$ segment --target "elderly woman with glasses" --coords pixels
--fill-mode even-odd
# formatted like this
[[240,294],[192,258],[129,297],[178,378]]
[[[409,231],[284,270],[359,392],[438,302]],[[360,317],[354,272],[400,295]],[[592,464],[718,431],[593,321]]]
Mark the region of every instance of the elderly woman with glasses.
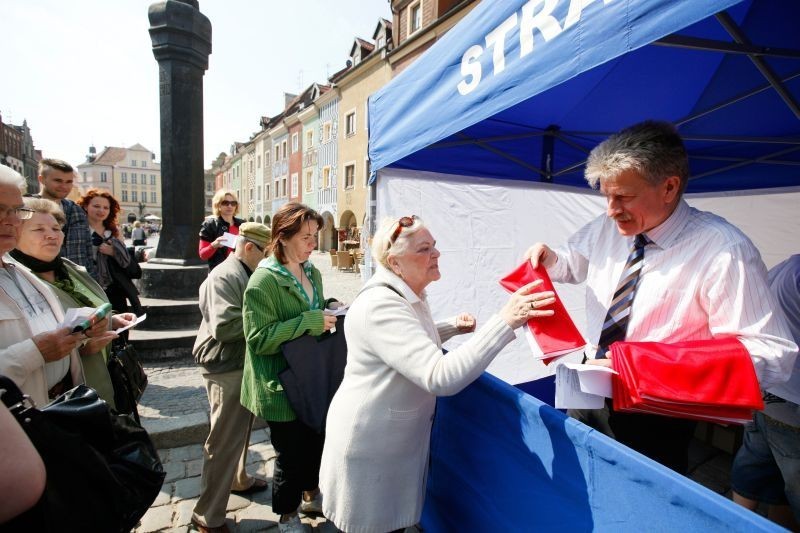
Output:
[[[59,326],[65,316],[59,298],[43,280],[8,255],[17,245],[21,223],[33,220],[34,210],[24,206],[21,190],[25,188],[25,183],[21,176],[8,167],[0,165],[0,373],[10,378],[39,406],[44,405],[63,391],[84,382],[84,372],[79,349],[88,336],[104,338],[93,344],[104,343],[108,320],[104,319],[84,333],[74,333],[68,328]],[[53,247],[57,256],[61,246],[60,241]],[[85,345],[84,351],[93,349],[91,345]]]
[[238,200],[233,190],[221,189],[215,193],[212,202],[214,216],[206,219],[202,223],[199,235],[199,255],[201,259],[208,261],[209,271],[213,269],[223,261],[233,249],[224,244],[224,234],[229,233],[233,235],[238,235],[239,226],[245,221],[234,216],[238,211]]
[[[106,293],[84,268],[59,255],[64,238],[64,234],[61,229],[66,220],[65,216],[59,205],[49,200],[25,197],[25,206],[32,211],[32,216],[21,223],[16,248],[9,254],[19,269],[25,269],[46,283],[60,302],[63,309],[88,307],[95,308],[109,301]],[[86,384],[96,390],[101,398],[107,401],[112,408],[116,408],[113,388],[107,367],[109,344],[117,335],[110,331],[104,331],[79,349]],[[137,318],[135,314],[123,313],[112,316],[112,323],[117,327],[125,326]]]
[[429,452],[429,440],[436,398],[457,393],[478,377],[505,345],[515,339],[514,330],[533,318],[552,316],[554,311],[545,309],[556,301],[552,292],[535,292],[538,282],[529,284],[512,294],[502,309],[466,342],[445,355],[441,344],[456,335],[475,331],[475,317],[465,313],[446,321],[434,322],[426,300],[425,287],[440,278],[436,240],[418,217],[404,217],[398,220],[385,220],[375,234],[372,246],[373,257],[378,263],[377,271],[351,306],[344,326],[348,349],[348,358],[343,381],[333,399],[327,418],[327,434],[320,473],[324,515],[342,531],[381,532],[401,530],[418,522],[422,511]]

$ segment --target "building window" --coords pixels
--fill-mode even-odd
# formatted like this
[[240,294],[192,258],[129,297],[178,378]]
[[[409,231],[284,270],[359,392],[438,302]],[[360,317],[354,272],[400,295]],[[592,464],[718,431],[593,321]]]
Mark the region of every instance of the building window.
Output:
[[415,3],[410,5],[408,10],[409,16],[408,24],[409,30],[409,35],[419,30],[422,26],[422,11],[421,0]]
[[122,190],[122,202],[128,202],[128,190]]
[[275,181],[274,196],[272,197],[277,198],[280,196],[280,182],[277,178]]
[[122,172],[121,175],[121,183],[127,183],[128,181],[128,177],[127,172]]
[[249,200],[252,202],[254,198],[254,190],[255,189],[251,188],[249,190]]
[[281,144],[281,155],[282,159],[286,159],[287,157],[287,141],[283,140]]
[[254,165],[254,161],[251,159],[249,162],[249,173],[252,174],[254,170],[253,165]]
[[83,181],[86,182],[87,180],[87,173],[85,172],[82,173],[83,179]]
[[325,166],[322,170],[322,188],[326,189],[330,187],[331,185],[330,181],[331,171],[331,167],[329,166]]
[[287,178],[284,176],[281,180],[281,196],[286,198],[287,194]]
[[213,183],[209,181],[207,181],[206,184],[206,192],[213,192]]
[[309,169],[305,171],[304,184],[305,190],[308,194],[312,191],[313,181],[313,170]]
[[313,146],[313,130],[308,130],[306,133],[305,150],[310,150]]
[[103,171],[101,171],[100,176],[100,180],[101,182],[106,183],[107,181],[107,172]]
[[365,179],[364,183],[365,187],[367,187],[369,183],[371,168],[371,166],[369,158],[365,158]]
[[322,135],[322,142],[327,142],[331,140],[332,134],[332,123],[329,121],[323,124]]
[[137,173],[132,173],[131,176],[131,183],[133,184],[137,184]]
[[142,160],[141,163],[141,168],[145,168],[147,167],[147,163],[146,160]]
[[131,193],[131,201],[133,202],[137,202],[138,200],[138,194],[136,190],[132,190]]
[[260,184],[258,187],[257,197],[257,201],[259,201],[260,202],[262,198],[262,187]]
[[261,169],[262,158],[261,160],[261,155],[258,155],[257,158],[257,168]]
[[292,136],[292,153],[296,153],[299,149],[299,137],[298,133],[294,133]]
[[211,209],[212,207],[212,200],[211,198],[207,198],[206,201],[206,207],[207,209]]
[[132,167],[136,167],[137,165],[137,161],[135,160],[131,160],[131,165]]
[[151,174],[150,177],[150,185],[156,185],[156,176]]
[[291,196],[293,197],[297,197],[298,195],[298,174],[294,172],[291,176]]
[[280,148],[278,144],[276,144],[274,148],[275,154],[275,160],[277,163],[280,159]]
[[156,204],[157,202],[157,194],[155,191],[151,191],[150,195],[151,201],[151,203]]
[[355,179],[355,164],[350,164],[345,166],[345,185],[344,183],[345,188],[353,188]]
[[268,150],[264,152],[264,162],[265,166],[269,165],[270,163],[270,153]]
[[345,116],[345,132],[347,137],[354,135],[356,131],[356,115],[355,111],[352,111]]
[[271,188],[269,183],[266,183],[264,187],[264,199],[265,201],[270,199],[270,195],[271,191],[270,190]]

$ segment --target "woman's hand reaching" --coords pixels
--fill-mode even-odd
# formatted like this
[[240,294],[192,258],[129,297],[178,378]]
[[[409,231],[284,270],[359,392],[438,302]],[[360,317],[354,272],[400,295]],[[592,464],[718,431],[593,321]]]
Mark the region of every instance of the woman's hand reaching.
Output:
[[500,312],[501,317],[512,329],[516,329],[532,318],[548,317],[554,315],[553,309],[542,309],[555,303],[555,295],[553,291],[534,292],[534,290],[544,282],[541,280],[537,280],[522,287],[513,293]]

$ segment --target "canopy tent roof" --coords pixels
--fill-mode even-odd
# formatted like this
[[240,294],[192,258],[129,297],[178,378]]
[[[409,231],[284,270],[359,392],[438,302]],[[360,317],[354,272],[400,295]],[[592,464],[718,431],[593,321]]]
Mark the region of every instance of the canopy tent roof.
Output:
[[669,120],[677,125],[689,148],[691,171],[690,192],[774,188],[800,185],[800,31],[800,2],[778,2],[770,0],[705,0],[701,2],[666,0],[484,0],[424,55],[370,98],[370,160],[375,171],[387,166],[462,175],[481,176],[584,186],[583,167],[588,151],[609,134],[647,118]]

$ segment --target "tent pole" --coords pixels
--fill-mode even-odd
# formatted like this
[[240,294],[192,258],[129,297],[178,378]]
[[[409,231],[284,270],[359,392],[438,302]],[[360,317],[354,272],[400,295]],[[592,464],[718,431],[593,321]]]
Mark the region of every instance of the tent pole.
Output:
[[[794,98],[792,94],[787,91],[780,79],[762,57],[749,55],[750,59],[756,67],[772,86],[797,118],[800,118],[800,107]],[[741,29],[726,12],[721,12],[716,14],[717,19],[723,27],[733,38],[737,43],[748,45],[750,44]]]

